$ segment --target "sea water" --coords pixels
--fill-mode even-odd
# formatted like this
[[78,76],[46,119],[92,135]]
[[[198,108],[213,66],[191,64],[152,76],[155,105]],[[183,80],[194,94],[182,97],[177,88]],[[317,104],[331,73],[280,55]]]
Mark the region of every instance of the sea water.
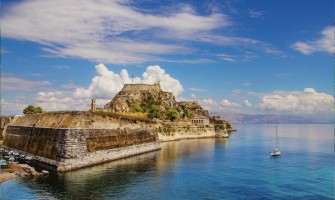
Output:
[[278,125],[279,138],[282,155],[278,157],[270,157],[269,152],[274,149],[276,144],[275,125],[242,125],[236,127],[239,131],[231,133],[228,139],[221,138],[193,139],[161,143],[161,150],[88,168],[62,173],[54,173],[44,177],[14,179],[0,184],[0,199],[334,199],[334,125]]

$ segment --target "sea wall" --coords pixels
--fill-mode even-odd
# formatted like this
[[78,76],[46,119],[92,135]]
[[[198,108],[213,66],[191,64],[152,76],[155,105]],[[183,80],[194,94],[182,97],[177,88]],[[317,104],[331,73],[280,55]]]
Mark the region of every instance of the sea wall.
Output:
[[[144,121],[130,118],[91,114],[82,112],[80,113],[74,113],[50,114],[22,117],[19,121],[7,126],[6,135],[4,141],[4,146],[18,151],[31,156],[37,161],[53,166],[57,171],[65,171],[79,168],[104,162],[160,149],[158,135],[154,125]],[[46,127],[47,124],[52,127]],[[85,128],[77,128],[79,127],[87,127]]]

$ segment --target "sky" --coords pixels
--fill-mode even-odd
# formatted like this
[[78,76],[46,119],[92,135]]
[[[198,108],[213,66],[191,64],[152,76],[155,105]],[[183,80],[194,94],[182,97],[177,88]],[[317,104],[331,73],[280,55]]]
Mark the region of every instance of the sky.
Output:
[[23,108],[30,104],[40,106],[46,111],[63,110],[89,110],[91,98],[97,98],[97,107],[103,107],[126,83],[145,83],[150,84],[160,82],[163,90],[173,92],[179,101],[185,100],[198,101],[203,107],[211,112],[254,114],[279,114],[334,119],[334,0],[283,0],[279,1],[243,0],[171,0],[163,1],[141,0],[83,0],[79,1],[73,0],[40,0],[30,1],[10,0],[1,2],[1,115],[9,115],[22,114]]

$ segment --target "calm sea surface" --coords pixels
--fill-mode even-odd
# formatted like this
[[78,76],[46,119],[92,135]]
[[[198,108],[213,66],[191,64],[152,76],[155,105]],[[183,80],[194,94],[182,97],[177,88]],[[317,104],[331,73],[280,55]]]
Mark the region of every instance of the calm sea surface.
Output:
[[272,158],[268,155],[275,145],[275,125],[244,125],[235,127],[239,130],[231,134],[229,139],[196,139],[173,142],[161,143],[162,150],[101,165],[64,173],[50,175],[46,177],[14,179],[0,184],[0,199],[286,199],[334,199],[334,125],[278,125],[282,157]]

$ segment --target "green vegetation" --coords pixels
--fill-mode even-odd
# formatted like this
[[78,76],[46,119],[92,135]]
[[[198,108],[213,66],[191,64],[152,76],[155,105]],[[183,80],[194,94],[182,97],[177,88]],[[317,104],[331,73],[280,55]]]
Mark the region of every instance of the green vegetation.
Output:
[[25,115],[30,115],[42,113],[44,112],[42,108],[38,106],[36,106],[36,107],[32,105],[28,105],[28,106],[24,108],[23,113]]
[[190,118],[190,114],[189,109],[187,109],[186,105],[182,104],[178,107],[178,111],[180,114],[181,118]]
[[162,115],[162,113],[158,106],[154,105],[153,104],[150,108],[150,109],[147,114],[147,117],[150,119],[160,118]]
[[165,113],[166,118],[170,120],[171,121],[175,121],[177,118],[178,120],[179,114],[177,110],[173,108],[169,108]]
[[142,104],[131,104],[130,107],[130,112],[144,112],[144,110],[141,105]]

